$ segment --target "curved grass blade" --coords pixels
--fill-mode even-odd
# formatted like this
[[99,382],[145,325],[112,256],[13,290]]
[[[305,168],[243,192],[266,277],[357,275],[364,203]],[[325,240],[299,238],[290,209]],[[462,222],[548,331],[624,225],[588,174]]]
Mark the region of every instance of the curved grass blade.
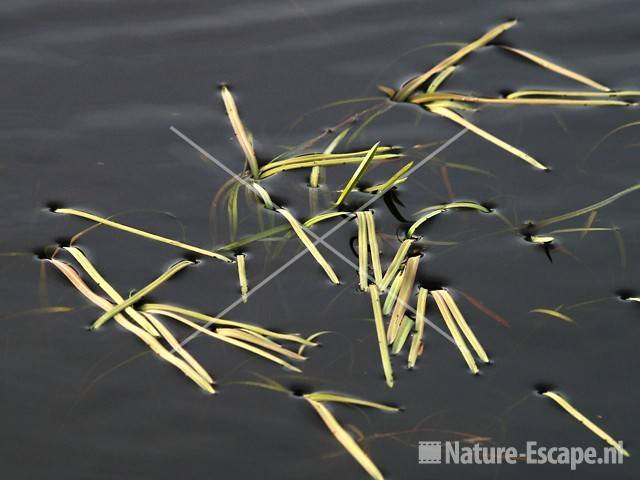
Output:
[[244,126],[239,116],[235,101],[230,91],[226,85],[222,85],[220,89],[222,98],[231,124],[237,139],[242,149],[254,179],[259,178],[259,169],[253,146],[253,143]]
[[453,54],[443,60],[426,72],[410,80],[403,85],[394,96],[393,99],[397,101],[405,101],[410,95],[430,78],[434,75],[456,64],[462,59],[470,53],[486,45],[505,31],[517,24],[517,20],[513,20],[499,25],[472,42],[461,48]]
[[227,210],[229,225],[229,235],[231,242],[236,240],[238,225],[238,196],[240,188],[242,184],[241,183],[237,183],[230,189],[227,204]]
[[474,124],[468,121],[461,116],[446,108],[436,107],[429,107],[427,104],[427,108],[434,113],[450,120],[468,129],[477,135],[525,161],[536,168],[544,170],[548,170],[548,168],[529,155],[522,151],[501,140],[488,132],[478,127]]
[[360,180],[366,171],[380,144],[378,141],[367,153],[364,157],[361,162],[352,176],[347,182],[344,187],[336,202],[335,201],[335,206],[341,205],[344,200],[357,184]]
[[355,214],[357,215],[358,237],[358,260],[359,286],[361,291],[366,291],[368,286],[368,253],[367,230],[367,225],[364,213],[365,212],[359,211]]
[[414,321],[407,316],[405,316],[398,331],[398,333],[393,343],[391,351],[392,354],[398,354],[402,349],[414,325]]
[[629,453],[616,442],[615,439],[608,434],[588,419],[561,396],[554,392],[548,391],[543,393],[543,395],[553,400],[572,416],[599,437],[623,455],[629,457]]
[[133,295],[124,301],[117,304],[110,310],[106,312],[95,321],[91,328],[93,329],[97,329],[116,314],[121,312],[137,302],[149,293],[154,290],[170,278],[188,266],[195,263],[186,259],[175,264],[153,281],[138,291]]
[[[124,298],[108,283],[96,269],[93,265],[79,249],[75,247],[63,247],[68,252],[69,252],[96,284],[117,304],[124,302]],[[127,307],[125,311],[138,325],[150,334],[157,337],[160,336],[160,332],[149,322],[145,316],[131,307]]]
[[478,373],[479,371],[475,361],[454,321],[448,308],[446,303],[441,295],[441,291],[436,290],[431,293],[435,300],[439,310],[453,338],[455,343],[462,355],[469,368],[474,375]]
[[598,210],[604,207],[626,195],[640,189],[640,183],[635,185],[613,195],[601,201],[589,206],[565,214],[539,221],[535,224],[540,228],[556,223],[577,217],[590,212],[594,210]]
[[452,66],[448,67],[437,74],[433,81],[429,85],[426,91],[428,93],[434,93],[449,76],[455,71],[456,67],[452,65]]
[[567,322],[571,323],[575,323],[573,319],[570,317],[555,310],[547,309],[543,308],[540,308],[536,309],[530,310],[530,313],[537,313],[549,315]]
[[380,285],[380,290],[382,291],[386,290],[389,285],[391,281],[395,276],[398,271],[412,244],[414,243],[415,239],[405,239],[402,243],[398,249],[391,263],[387,269],[383,277],[382,281]]
[[424,331],[425,315],[427,302],[428,290],[420,287],[418,293],[416,312],[415,331],[413,335],[410,349],[408,357],[408,368],[414,368],[418,357],[422,354],[424,343]]
[[283,208],[275,210],[286,218],[301,241],[320,265],[327,274],[330,280],[335,284],[339,284],[339,279],[328,262],[324,258],[313,243],[305,233],[302,227],[289,211]]
[[282,340],[289,341],[309,346],[316,346],[317,344],[309,340],[307,340],[295,334],[284,334],[272,331],[252,324],[222,319],[214,317],[195,311],[184,308],[166,304],[157,304],[149,303],[141,306],[140,311],[158,314],[175,313],[184,315],[208,324],[212,324],[245,329],[265,336]]
[[604,92],[582,91],[567,91],[545,90],[520,90],[508,94],[506,98],[511,99],[533,96],[550,97],[556,96],[563,97],[612,97],[635,96],[640,96],[640,91],[629,90],[621,91],[608,91]]
[[[306,338],[307,341],[311,342],[317,338],[323,335],[331,333],[336,333],[332,331],[321,331],[313,334]],[[309,345],[303,344],[299,347],[297,354],[301,356],[304,351],[304,349]],[[312,343],[313,347],[319,345],[316,343]]]
[[349,434],[337,421],[333,415],[322,403],[305,397],[305,400],[314,408],[329,430],[338,441],[367,472],[370,476],[376,480],[383,480],[383,476],[376,466]]
[[218,253],[190,245],[141,230],[122,224],[79,210],[67,208],[57,208],[54,213],[59,213],[77,216],[117,229],[141,236],[146,238],[164,243],[180,248],[224,261],[231,264],[232,260]]
[[593,225],[595,221],[598,212],[599,211],[595,210],[591,212],[590,213],[585,224],[585,229],[586,230],[581,233],[580,238],[581,240],[585,238],[585,237],[588,233],[588,229],[590,229]]
[[349,404],[367,407],[390,412],[396,412],[400,410],[399,408],[390,406],[383,404],[369,401],[341,394],[329,392],[314,392],[309,394],[305,394],[304,398],[319,402],[332,402]]
[[438,210],[434,210],[422,216],[417,221],[413,223],[407,231],[407,237],[414,237],[415,231],[425,222],[429,219],[438,215],[447,209],[440,209]]
[[387,332],[387,340],[389,344],[393,344],[396,339],[408,305],[409,298],[413,289],[416,275],[420,260],[420,256],[412,256],[407,261],[404,271],[400,288],[393,312],[390,319]]
[[270,196],[266,190],[257,182],[252,182],[250,185],[253,190],[258,193],[265,207],[272,210],[274,209],[274,205]]
[[381,360],[382,365],[387,385],[392,388],[394,383],[392,366],[390,361],[388,345],[385,336],[382,312],[380,306],[380,301],[378,287],[375,285],[370,285],[369,289],[374,317],[375,325]]
[[410,170],[413,165],[412,161],[405,165],[400,169],[385,182],[384,183],[365,188],[363,191],[369,193],[376,193],[384,191],[394,186],[405,182],[409,177],[401,178],[406,172]]
[[489,363],[489,359],[488,356],[473,332],[468,325],[457,305],[455,301],[448,291],[444,290],[440,290],[440,295],[444,300],[457,323],[460,329],[466,337],[480,359],[485,363]]
[[439,210],[441,209],[446,210],[456,208],[465,208],[474,209],[480,211],[484,213],[491,213],[491,210],[480,204],[475,202],[467,201],[457,201],[445,204],[441,204],[430,206],[420,210],[415,213],[420,213],[427,212],[433,210]]
[[525,58],[542,67],[561,75],[601,91],[607,92],[611,90],[611,89],[587,77],[560,66],[548,60],[542,58],[529,52],[515,48],[501,45],[502,48]]
[[245,260],[246,258],[244,254],[239,254],[235,256],[238,269],[238,273],[241,293],[243,300],[246,304],[247,299],[248,287],[246,272],[246,264]]
[[382,278],[382,271],[380,259],[379,247],[376,234],[375,223],[373,212],[369,210],[364,212],[365,221],[366,221],[370,255],[371,255],[372,266],[374,274],[374,280],[377,285],[380,285]]
[[[281,172],[298,169],[311,168],[314,166],[329,167],[355,163],[359,163],[362,161],[362,157],[356,156],[352,156],[337,158],[338,154],[331,154],[336,156],[326,159],[301,162],[293,162],[289,164],[282,165],[266,170],[261,175],[261,179],[264,179]],[[381,154],[375,155],[372,161],[376,162],[393,160],[404,156],[403,154],[395,153],[390,153],[388,154]]]

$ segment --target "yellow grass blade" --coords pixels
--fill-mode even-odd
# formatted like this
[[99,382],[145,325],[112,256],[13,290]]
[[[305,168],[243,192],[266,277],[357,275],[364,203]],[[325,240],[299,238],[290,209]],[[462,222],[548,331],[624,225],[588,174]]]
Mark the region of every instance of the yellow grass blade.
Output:
[[585,76],[572,71],[524,50],[506,46],[500,46],[504,49],[521,56],[549,70],[561,75],[569,78],[598,90],[606,92],[610,91],[610,88],[592,80]]
[[394,382],[393,377],[393,373],[389,355],[389,351],[385,336],[382,312],[380,307],[380,303],[378,287],[375,285],[369,285],[369,291],[374,315],[374,319],[380,354],[383,369],[387,385],[392,389]]
[[[321,331],[313,334],[307,337],[306,340],[310,342],[323,335],[330,333],[336,333],[332,331]],[[304,349],[308,346],[310,345],[307,344],[301,344],[299,348],[297,353],[301,356],[304,351]],[[315,343],[310,344],[313,346],[317,346],[319,344]]]
[[640,189],[640,183],[635,185],[613,195],[601,201],[589,206],[561,215],[536,222],[536,227],[542,228],[554,223],[556,223],[577,217],[590,212],[594,210],[598,210],[604,207],[626,195]]
[[190,245],[147,232],[122,224],[79,210],[66,208],[58,208],[54,212],[65,214],[72,215],[87,219],[107,226],[134,234],[153,240],[168,244],[180,248],[210,257],[216,258],[228,263],[233,261],[218,253]]
[[[214,389],[207,381],[195,372],[186,362],[167,351],[158,341],[158,340],[144,330],[129,322],[122,314],[118,313],[115,317],[116,322],[124,328],[134,334],[150,347],[154,352],[180,370],[188,377],[203,389],[209,393],[215,393]],[[81,293],[89,300],[103,310],[108,311],[112,309],[113,305],[105,299],[94,293],[86,284],[72,267],[60,261],[53,259],[47,260],[60,270],[74,286]]]
[[175,264],[153,281],[122,302],[120,302],[110,310],[106,312],[96,320],[92,326],[93,329],[97,329],[116,314],[121,312],[137,302],[149,293],[158,287],[163,283],[183,269],[190,265],[194,264],[194,262],[184,260]]
[[266,190],[260,184],[256,182],[252,182],[251,185],[252,189],[259,195],[265,207],[269,209],[274,209],[274,205],[270,196]]
[[404,240],[398,249],[394,258],[384,274],[383,278],[379,287],[381,291],[386,290],[393,278],[394,278],[409,250],[409,249],[415,240],[413,239]]
[[284,334],[272,331],[252,324],[241,322],[222,319],[203,314],[199,312],[176,306],[165,304],[155,304],[149,303],[141,306],[140,311],[158,314],[163,314],[167,312],[181,314],[200,321],[207,324],[212,324],[224,326],[241,328],[245,330],[249,330],[264,336],[281,340],[288,341],[310,346],[316,346],[316,344],[309,340],[306,340],[295,334]]
[[371,193],[376,193],[385,191],[393,186],[398,185],[406,181],[408,177],[401,178],[404,174],[412,168],[413,162],[411,161],[405,165],[389,178],[386,182],[369,187],[363,189],[364,192]]
[[501,140],[488,132],[478,127],[474,124],[468,121],[461,116],[446,108],[434,107],[426,106],[429,110],[462,126],[468,129],[479,136],[525,161],[536,168],[544,170],[548,170],[549,169],[529,155],[522,151]]
[[374,276],[374,280],[377,285],[380,285],[382,278],[382,271],[380,259],[379,247],[376,233],[374,216],[372,211],[366,211],[364,214],[366,220],[369,248]]
[[468,325],[457,305],[455,301],[448,291],[444,290],[440,290],[439,293],[444,300],[457,323],[460,329],[466,337],[480,359],[485,363],[489,363],[489,358],[485,351]]
[[634,103],[620,100],[607,100],[587,98],[575,99],[577,98],[559,98],[555,96],[547,98],[513,97],[502,98],[482,97],[446,92],[428,93],[415,95],[410,98],[411,103],[427,106],[437,103],[440,107],[442,102],[458,102],[506,105],[528,105],[532,106],[541,105],[580,106],[628,106]]
[[570,323],[574,323],[574,320],[570,317],[555,310],[540,308],[536,309],[530,310],[530,313],[539,313],[549,315],[562,320]]
[[[342,141],[349,131],[351,129],[347,128],[339,133],[331,142],[323,152],[323,153],[327,154],[331,154],[337,148],[338,144]],[[312,188],[318,188],[319,184],[321,169],[322,168],[318,166],[314,166],[311,172],[309,182],[309,186]]]
[[422,353],[423,347],[424,328],[426,307],[427,303],[428,290],[420,287],[418,293],[416,312],[415,332],[414,332],[408,358],[408,368],[414,368],[418,357]]
[[437,210],[434,210],[420,217],[417,221],[413,223],[407,231],[407,237],[413,237],[417,229],[425,222],[429,219],[434,217],[447,210],[445,209],[441,209]]
[[390,412],[396,412],[400,410],[399,408],[390,406],[383,404],[352,397],[347,395],[328,392],[314,392],[309,394],[305,394],[304,398],[319,402],[332,402],[343,403],[367,407]]
[[356,186],[366,171],[380,144],[378,141],[367,153],[364,157],[361,162],[352,176],[347,182],[343,188],[341,193],[338,198],[334,205],[338,206],[341,205],[344,200],[348,195]]
[[414,325],[414,322],[408,316],[404,316],[403,320],[397,334],[392,346],[391,353],[395,355],[399,353],[402,349]]
[[279,354],[297,361],[305,360],[307,358],[300,355],[285,348],[281,345],[266,338],[254,332],[231,328],[217,328],[216,333],[229,338],[234,338],[242,341],[246,343],[252,343],[266,350],[270,350]]
[[244,254],[239,254],[235,256],[238,269],[238,273],[241,293],[243,300],[246,304],[247,299],[248,287],[246,272],[246,258]]
[[359,286],[361,291],[366,291],[368,286],[368,254],[367,231],[367,224],[364,212],[359,211],[355,214],[357,215],[358,235],[358,240]]
[[479,370],[472,355],[464,341],[448,308],[439,290],[436,290],[431,293],[453,338],[455,343],[462,355],[472,373],[477,374]]
[[552,236],[543,236],[533,235],[528,238],[530,242],[541,245],[553,242],[556,239]]
[[499,25],[472,42],[461,48],[452,55],[443,60],[426,72],[412,79],[403,85],[394,96],[393,99],[397,101],[404,101],[418,88],[434,75],[456,64],[463,58],[473,51],[486,45],[501,34],[515,25],[518,21],[514,20]]
[[203,334],[230,344],[253,353],[271,361],[288,369],[299,373],[301,370],[278,357],[272,354],[254,346],[226,335],[222,335],[207,329],[193,322],[182,316],[175,313],[161,310],[153,312],[174,319],[186,325]]
[[383,315],[388,315],[394,307],[402,282],[404,271],[401,269],[393,280],[389,289],[386,296],[382,309]]
[[420,260],[420,256],[412,256],[407,260],[400,288],[393,312],[392,313],[387,332],[387,342],[392,345],[396,338],[407,308],[410,295],[414,286],[415,279]]
[[455,71],[456,67],[454,66],[450,66],[440,72],[429,85],[427,89],[427,93],[434,93],[447,78]]
[[420,210],[416,213],[421,213],[428,212],[434,210],[447,210],[457,208],[463,208],[474,209],[480,211],[484,213],[489,213],[492,211],[482,205],[475,202],[467,201],[457,201],[444,204],[433,205]]
[[223,101],[231,124],[237,139],[242,149],[254,179],[259,178],[259,169],[252,142],[239,116],[235,101],[230,91],[226,85],[222,85],[220,90]]
[[[75,247],[63,247],[68,252],[69,252],[96,284],[117,304],[123,302],[124,298],[106,281],[93,265],[79,249]],[[159,333],[143,315],[131,307],[129,307],[124,310],[137,324],[150,334],[157,337]]]
[[550,97],[558,96],[561,97],[612,97],[635,96],[640,95],[640,91],[630,91],[632,90],[618,91],[597,92],[589,91],[566,91],[544,90],[523,90],[517,91],[508,94],[506,98],[511,99],[533,96]]
[[302,227],[289,211],[283,208],[275,210],[279,213],[287,220],[301,241],[324,270],[327,274],[330,280],[335,284],[339,284],[339,279],[328,262],[324,258],[313,243],[305,233]]
[[543,395],[553,400],[572,416],[590,430],[607,443],[625,456],[629,457],[630,455],[625,449],[620,446],[618,442],[612,437],[588,419],[561,396],[554,392],[548,391],[543,393]]
[[306,398],[306,401],[314,408],[329,430],[338,441],[367,472],[373,478],[377,480],[384,480],[383,476],[376,466],[347,432],[337,421],[332,414],[322,403]]

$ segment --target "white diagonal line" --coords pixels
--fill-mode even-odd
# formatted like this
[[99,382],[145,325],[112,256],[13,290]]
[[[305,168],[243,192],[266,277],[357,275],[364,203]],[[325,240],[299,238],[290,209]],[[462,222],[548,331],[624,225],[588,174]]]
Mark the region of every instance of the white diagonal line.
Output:
[[[208,159],[216,164],[228,174],[258,194],[254,186],[238,175],[175,127],[171,125],[170,130]],[[314,245],[321,243],[349,265],[358,270],[358,266],[329,244],[323,241],[348,222],[349,218],[341,221],[320,237],[316,234],[302,225],[306,232],[315,239]],[[305,248],[249,290],[245,298],[249,296],[267,284],[308,252]],[[406,174],[408,176],[463,136],[469,130],[465,128],[452,137],[424,158],[409,170]],[[393,186],[389,186],[388,188],[379,192],[352,213],[362,211],[381,197]],[[242,295],[215,316],[220,318],[244,301]],[[450,341],[455,342],[449,335],[425,317],[424,318],[426,323]],[[184,339],[180,344],[185,345],[197,337],[201,333],[196,331]],[[404,304],[407,309],[413,313],[417,313],[410,305]],[[204,326],[207,328],[214,322],[210,322]]]

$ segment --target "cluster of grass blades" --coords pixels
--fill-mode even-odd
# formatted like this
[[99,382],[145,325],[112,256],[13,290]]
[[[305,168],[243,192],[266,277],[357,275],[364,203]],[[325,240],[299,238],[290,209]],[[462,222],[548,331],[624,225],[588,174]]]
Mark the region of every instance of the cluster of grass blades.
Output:
[[[192,263],[187,261],[179,262],[155,280],[125,300],[103,277],[80,249],[73,247],[63,247],[81,268],[108,297],[110,301],[97,294],[90,288],[71,264],[54,258],[47,260],[63,274],[78,291],[92,303],[105,311],[93,325],[91,329],[96,329],[112,318],[122,327],[142,340],[151,350],[183,372],[191,380],[208,393],[214,393],[214,381],[202,366],[181,344],[158,317],[163,317],[180,323],[196,331],[254,354],[294,372],[301,372],[299,368],[286,361],[282,357],[295,361],[302,361],[306,358],[278,342],[285,342],[307,346],[313,346],[317,344],[296,334],[285,334],[271,331],[251,324],[216,318],[184,308],[161,304],[145,304],[139,307],[135,306],[148,294],[171,276]],[[216,326],[213,330],[206,328],[200,324]]]

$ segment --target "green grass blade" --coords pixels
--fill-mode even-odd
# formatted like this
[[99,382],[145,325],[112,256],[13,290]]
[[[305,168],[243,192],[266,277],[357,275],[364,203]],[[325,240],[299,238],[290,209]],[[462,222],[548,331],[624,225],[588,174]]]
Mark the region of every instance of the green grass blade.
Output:
[[382,311],[384,315],[388,315],[391,311],[396,302],[397,298],[402,282],[404,271],[401,269],[394,278],[388,291],[383,306]]
[[388,345],[386,340],[383,321],[383,317],[380,305],[379,291],[376,285],[370,285],[369,289],[374,317],[375,326],[383,370],[388,387],[392,388],[394,383],[392,366],[390,361]]
[[367,230],[367,224],[364,212],[359,211],[355,214],[357,215],[358,237],[358,262],[359,266],[358,270],[359,276],[359,286],[361,291],[366,291],[368,286],[368,253]]
[[367,231],[369,247],[374,275],[374,281],[379,286],[382,281],[382,272],[379,248],[375,226],[375,221],[373,213],[371,210],[364,212],[364,214],[367,226]]
[[330,402],[343,403],[367,407],[390,412],[395,412],[399,411],[399,408],[386,405],[341,394],[329,392],[315,392],[303,395],[305,398],[319,402]]
[[427,89],[427,93],[434,93],[449,76],[455,71],[456,67],[455,66],[451,66],[446,68],[436,75],[434,79],[429,85]]
[[380,285],[380,290],[383,291],[387,289],[390,283],[395,276],[399,269],[411,246],[415,240],[413,239],[405,239],[402,243],[398,249],[391,263],[387,269],[383,277],[382,281]]
[[410,296],[414,286],[415,279],[419,264],[420,256],[413,256],[408,259],[405,267],[401,285],[398,295],[390,320],[387,332],[387,341],[391,345],[396,339],[407,309]]
[[363,191],[369,193],[376,193],[384,191],[394,186],[406,181],[408,177],[401,178],[406,172],[410,170],[413,165],[413,162],[409,162],[400,169],[385,182],[384,183],[365,188]]
[[377,142],[367,153],[358,166],[356,170],[352,176],[347,182],[343,188],[341,193],[338,198],[334,205],[338,206],[341,205],[344,200],[348,195],[355,187],[362,177],[366,171],[379,146],[380,142]]
[[392,346],[391,353],[395,355],[399,353],[402,349],[414,325],[414,321],[407,316],[404,316],[403,320],[397,334]]
[[427,302],[428,290],[420,287],[418,293],[416,313],[415,331],[413,335],[410,350],[408,357],[408,368],[414,369],[418,356],[420,356],[424,347],[424,331],[425,315]]

